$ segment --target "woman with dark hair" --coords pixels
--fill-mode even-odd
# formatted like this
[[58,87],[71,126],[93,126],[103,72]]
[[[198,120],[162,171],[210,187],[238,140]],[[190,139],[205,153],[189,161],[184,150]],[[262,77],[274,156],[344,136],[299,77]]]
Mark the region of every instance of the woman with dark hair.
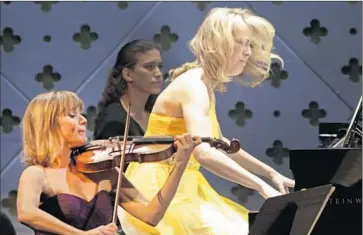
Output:
[[147,127],[148,119],[157,95],[161,92],[163,81],[161,56],[158,47],[151,42],[143,40],[134,40],[124,45],[119,52],[114,66],[105,86],[102,97],[98,105],[98,115],[96,119],[93,139],[106,139],[113,136],[123,136],[124,132],[128,107],[131,101],[131,115],[130,126],[128,135],[143,136]]

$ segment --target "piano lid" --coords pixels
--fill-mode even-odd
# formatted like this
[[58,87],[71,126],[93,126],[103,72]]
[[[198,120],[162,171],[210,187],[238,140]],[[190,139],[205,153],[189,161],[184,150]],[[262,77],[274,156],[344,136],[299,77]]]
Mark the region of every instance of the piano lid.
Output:
[[318,149],[297,149],[289,151],[290,164],[290,168],[294,176],[296,182],[295,186],[295,190],[300,190],[304,188],[308,188],[315,187],[331,183],[336,184],[340,184],[343,186],[349,186],[356,183],[362,178],[362,149],[358,148],[326,148]]

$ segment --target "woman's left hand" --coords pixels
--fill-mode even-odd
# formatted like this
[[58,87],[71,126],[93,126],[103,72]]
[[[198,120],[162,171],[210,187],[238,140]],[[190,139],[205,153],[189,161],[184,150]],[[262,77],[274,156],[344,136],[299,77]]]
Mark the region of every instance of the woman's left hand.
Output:
[[294,188],[295,186],[295,180],[290,179],[284,176],[277,172],[273,172],[275,173],[272,173],[270,179],[272,182],[282,194],[286,194],[289,193],[289,188]]

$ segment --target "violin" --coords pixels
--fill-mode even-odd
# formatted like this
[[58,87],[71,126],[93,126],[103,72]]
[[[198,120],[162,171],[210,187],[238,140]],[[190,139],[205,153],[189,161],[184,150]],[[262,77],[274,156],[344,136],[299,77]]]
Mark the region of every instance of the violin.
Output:
[[[152,137],[132,136],[126,137],[126,148],[120,148],[120,142],[125,140],[122,136],[117,136],[115,137],[111,137],[106,140],[94,140],[85,145],[72,150],[72,157],[78,170],[83,173],[95,173],[109,170],[120,166],[121,158],[122,153],[125,152],[125,163],[135,162],[142,163],[146,163],[163,161],[168,159],[177,151],[173,144],[174,142],[174,137]],[[207,143],[211,146],[224,151],[229,154],[236,153],[240,148],[240,142],[236,139],[232,140],[229,145],[225,142],[216,138],[202,137],[201,140]]]

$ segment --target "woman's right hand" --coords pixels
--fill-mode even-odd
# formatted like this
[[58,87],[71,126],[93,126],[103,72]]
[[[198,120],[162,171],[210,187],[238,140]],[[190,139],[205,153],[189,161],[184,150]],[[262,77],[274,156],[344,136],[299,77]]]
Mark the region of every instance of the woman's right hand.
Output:
[[183,135],[179,135],[175,137],[174,145],[177,149],[176,153],[174,157],[176,165],[177,164],[186,164],[189,160],[194,148],[202,142],[200,137],[196,136],[194,141],[190,134],[185,134]]
[[100,226],[94,229],[87,231],[81,234],[83,235],[116,235],[118,230],[117,226],[113,223],[111,223],[109,224],[104,226]]
[[282,195],[282,193],[276,190],[272,187],[269,185],[268,184],[261,186],[261,187],[259,191],[260,194],[263,198],[267,199],[273,197]]

